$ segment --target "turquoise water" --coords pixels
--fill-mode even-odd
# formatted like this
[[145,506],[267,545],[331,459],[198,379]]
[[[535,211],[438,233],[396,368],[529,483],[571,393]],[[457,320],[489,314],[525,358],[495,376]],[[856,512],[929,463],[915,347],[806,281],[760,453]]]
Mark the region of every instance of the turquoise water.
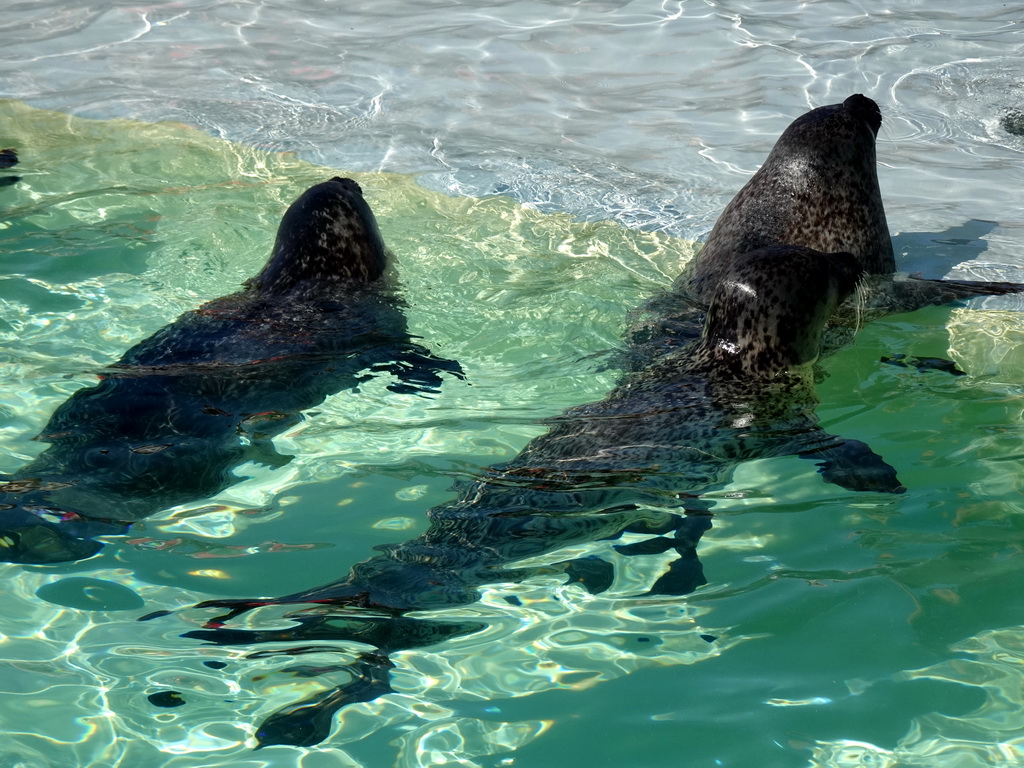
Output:
[[[251,748],[253,727],[275,710],[343,680],[352,647],[289,658],[182,639],[212,614],[187,608],[202,599],[284,594],[336,580],[380,545],[422,533],[426,508],[451,498],[451,480],[511,457],[562,408],[602,398],[617,378],[610,364],[630,310],[673,279],[717,214],[796,114],[860,91],[879,101],[886,119],[879,140],[881,186],[903,264],[918,271],[1019,279],[1023,140],[1000,127],[1004,110],[1020,106],[1021,7],[980,2],[967,13],[916,3],[895,11],[833,3],[584,3],[289,5],[189,3],[79,7],[41,2],[6,10],[0,33],[1,106],[0,143],[22,149],[21,183],[2,189],[0,471],[13,472],[45,448],[33,439],[59,404],[133,344],[204,300],[230,292],[263,263],[284,206],[305,187],[339,171],[357,176],[398,259],[411,329],[439,354],[462,361],[469,382],[450,379],[433,399],[390,393],[382,376],[330,399],[274,442],[286,466],[244,465],[230,490],[144,520],[85,563],[52,567],[2,566],[8,587],[1,624],[0,766],[290,766],[547,765],[738,766],[1005,766],[1022,764],[1021,663],[1019,452],[1024,371],[1015,301],[989,301],[886,318],[861,329],[856,343],[825,361],[819,413],[828,431],[866,441],[897,469],[909,493],[897,498],[858,495],[821,483],[810,463],[784,458],[746,464],[716,497],[716,520],[698,548],[709,584],[686,598],[639,599],[668,558],[623,558],[602,541],[554,558],[595,553],[617,564],[613,588],[595,597],[555,576],[495,586],[458,615],[488,619],[488,632],[394,655],[396,693],[346,710],[331,738],[317,748]],[[878,364],[892,353],[953,358],[968,377]],[[185,706],[156,708],[148,695],[178,690]],[[141,624],[137,617],[159,609],[177,613]],[[284,609],[245,620],[269,625]]]

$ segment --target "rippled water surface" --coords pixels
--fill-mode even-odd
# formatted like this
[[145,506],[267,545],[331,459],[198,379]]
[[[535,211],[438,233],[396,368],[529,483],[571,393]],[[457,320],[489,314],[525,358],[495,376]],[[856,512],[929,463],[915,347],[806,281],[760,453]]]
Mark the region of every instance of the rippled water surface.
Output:
[[[263,3],[184,0],[164,3],[14,3],[0,15],[0,147],[19,148],[18,182],[0,188],[0,472],[13,473],[46,447],[34,439],[58,405],[136,342],[205,300],[231,292],[264,263],[283,209],[304,187],[341,172],[360,181],[397,259],[411,330],[439,354],[461,361],[468,381],[450,378],[433,398],[389,392],[385,375],[330,398],[273,442],[287,462],[243,464],[231,489],[141,521],[90,560],[63,566],[2,565],[7,588],[0,624],[0,767],[101,766],[625,766],[1008,766],[1024,764],[1024,629],[1020,476],[1024,363],[1019,305],[1011,299],[892,316],[861,329],[856,343],[824,362],[819,413],[828,431],[866,441],[897,469],[909,492],[897,498],[851,493],[821,482],[810,462],[779,458],[746,464],[716,497],[716,519],[697,549],[709,584],[687,597],[638,598],[663,571],[669,556],[626,557],[601,541],[547,559],[598,555],[616,566],[612,588],[595,596],[557,574],[495,585],[451,617],[485,622],[486,631],[395,654],[394,694],[347,708],[321,746],[252,748],[254,727],[274,711],[343,681],[356,646],[340,643],[298,656],[181,638],[213,614],[188,607],[204,599],[280,595],[334,581],[385,543],[408,540],[426,529],[425,509],[451,498],[451,481],[511,457],[561,409],[601,398],[616,382],[615,355],[629,311],[672,280],[721,210],[796,115],[860,91],[878,101],[885,119],[879,138],[880,180],[901,266],[911,271],[1022,280],[1024,140],[1005,117],[1023,109],[1024,6],[1016,4],[723,2]],[[879,364],[893,353],[954,359],[966,377]],[[250,626],[288,626],[281,609],[249,618]],[[139,624],[138,616],[163,609],[175,613]],[[175,690],[181,707],[157,697]]]

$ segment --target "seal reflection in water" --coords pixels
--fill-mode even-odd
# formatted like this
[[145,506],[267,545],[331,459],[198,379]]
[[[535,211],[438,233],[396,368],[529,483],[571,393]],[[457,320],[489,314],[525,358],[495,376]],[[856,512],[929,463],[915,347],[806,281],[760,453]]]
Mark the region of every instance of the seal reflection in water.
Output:
[[292,458],[275,453],[270,438],[301,421],[300,412],[320,404],[329,394],[355,387],[374,371],[388,371],[398,379],[388,388],[402,392],[428,392],[439,386],[441,371],[461,376],[459,364],[435,357],[411,338],[375,219],[356,182],[338,177],[310,188],[289,207],[280,225],[272,255],[262,271],[240,292],[208,302],[135,346],[101,375],[100,384],[78,391],[55,411],[39,438],[50,446],[27,466],[0,481],[0,560],[23,563],[50,563],[87,558],[102,548],[93,536],[125,533],[130,524],[165,508],[209,497],[240,480],[231,470],[249,460],[279,466]]
[[[684,594],[705,583],[694,547],[710,524],[709,505],[698,496],[727,482],[739,461],[792,454],[821,461],[826,479],[850,489],[902,492],[893,470],[865,447],[827,434],[816,423],[812,363],[817,358],[822,328],[839,303],[853,292],[862,271],[855,257],[847,253],[825,254],[801,247],[773,247],[746,254],[730,263],[713,293],[702,338],[692,346],[667,355],[627,377],[604,400],[571,409],[551,423],[549,431],[530,442],[512,462],[492,467],[460,489],[457,499],[429,510],[430,527],[416,539],[382,548],[382,553],[353,567],[346,579],[277,599],[207,601],[199,607],[229,608],[228,613],[185,635],[217,644],[296,643],[296,647],[275,652],[301,655],[315,641],[338,640],[372,645],[376,651],[361,654],[349,668],[351,681],[275,713],[257,730],[259,744],[313,745],[329,735],[335,711],[351,702],[371,700],[389,691],[390,653],[433,644],[482,629],[479,622],[410,618],[406,612],[452,608],[475,602],[480,586],[562,571],[595,593],[611,585],[611,565],[595,557],[532,569],[517,566],[517,562],[587,541],[614,538],[625,532],[657,534],[654,538],[619,549],[629,555],[674,549],[678,557],[651,589],[658,594]],[[227,622],[260,605],[320,604],[288,615],[294,626],[286,629],[231,629]]]
[[630,367],[639,367],[664,350],[690,342],[699,335],[709,300],[736,260],[752,250],[777,245],[797,245],[826,252],[841,251],[853,253],[865,275],[858,307],[844,306],[825,335],[825,349],[830,352],[848,340],[856,323],[893,312],[901,312],[978,295],[1024,292],[1024,284],[920,279],[896,275],[896,265],[877,176],[876,137],[883,120],[877,103],[857,93],[841,103],[816,108],[796,119],[782,134],[761,167],[726,206],[697,256],[677,279],[669,293],[650,302],[630,332]]

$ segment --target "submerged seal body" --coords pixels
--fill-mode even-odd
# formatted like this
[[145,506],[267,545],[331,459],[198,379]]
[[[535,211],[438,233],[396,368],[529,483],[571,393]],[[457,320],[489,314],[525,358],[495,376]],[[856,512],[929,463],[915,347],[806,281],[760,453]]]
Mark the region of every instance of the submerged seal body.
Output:
[[[792,454],[823,462],[825,479],[856,490],[902,491],[894,471],[862,444],[828,435],[817,425],[811,363],[817,358],[822,328],[837,305],[853,291],[861,271],[853,255],[823,254],[802,247],[760,249],[734,261],[713,296],[700,343],[666,356],[626,378],[604,400],[574,408],[552,421],[549,431],[530,442],[512,462],[491,468],[461,489],[457,499],[429,510],[429,529],[410,541],[382,548],[382,554],[354,566],[346,579],[277,599],[211,601],[201,605],[229,608],[229,613],[186,635],[218,644],[329,640],[356,641],[376,646],[349,666],[354,681],[275,713],[257,731],[260,744],[314,745],[326,737],[339,707],[388,693],[389,653],[427,645],[481,628],[478,622],[408,618],[406,612],[452,608],[476,601],[481,585],[525,578],[538,572],[563,571],[596,593],[611,584],[610,565],[595,557],[525,569],[516,562],[556,552],[571,544],[616,537],[626,531],[674,535],[655,540],[647,552],[674,549],[679,557],[651,591],[682,595],[704,582],[694,547],[711,520],[700,494],[726,482],[739,461]],[[317,615],[295,614],[289,629],[231,629],[224,624],[252,607],[318,603]]]
[[299,422],[301,412],[322,402],[329,394],[355,386],[374,370],[387,370],[399,378],[392,390],[419,392],[437,387],[443,370],[461,376],[458,364],[435,357],[410,339],[400,301],[389,276],[389,260],[371,210],[354,180],[336,178],[310,188],[292,204],[282,220],[271,257],[261,272],[240,292],[217,299],[183,316],[127,351],[119,361],[102,372],[99,384],[76,392],[56,410],[38,438],[50,446],[31,463],[0,480],[0,560],[24,563],[51,563],[90,557],[102,547],[94,536],[125,533],[130,524],[163,509],[208,497],[239,481],[231,470],[248,460],[278,466],[291,459],[275,453],[270,438]]

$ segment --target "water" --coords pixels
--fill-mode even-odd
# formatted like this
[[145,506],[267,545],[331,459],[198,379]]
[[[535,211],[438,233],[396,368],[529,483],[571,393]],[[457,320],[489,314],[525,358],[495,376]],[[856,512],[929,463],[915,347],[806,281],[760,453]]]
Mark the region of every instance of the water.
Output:
[[[248,658],[251,648],[210,647],[179,637],[211,614],[193,610],[139,624],[138,615],[218,597],[284,594],[337,579],[381,544],[409,539],[425,528],[424,510],[450,497],[451,478],[511,457],[563,407],[601,398],[617,378],[609,365],[629,311],[673,278],[722,208],[797,113],[862,91],[878,101],[886,118],[879,138],[880,180],[901,263],[911,270],[1021,280],[1023,141],[1000,126],[1004,111],[1024,105],[1020,74],[1022,6],[983,2],[972,6],[743,3],[266,4],[187,1],[161,4],[16,4],[0,19],[0,94],[21,101],[0,104],[0,144],[22,149],[21,184],[3,188],[1,326],[0,471],[13,472],[45,447],[33,439],[56,407],[132,344],[206,299],[230,292],[263,263],[283,207],[306,186],[342,170],[360,179],[398,261],[412,329],[440,354],[462,361],[470,384],[450,380],[432,400],[388,392],[383,376],[332,398],[274,444],[295,459],[277,470],[253,463],[237,470],[246,479],[221,494],[140,522],[91,561],[59,567],[3,566],[8,587],[1,627],[0,766],[289,766],[364,765],[1009,766],[1023,763],[1021,704],[1020,516],[1021,332],[1014,301],[928,310],[875,322],[826,364],[819,412],[828,431],[864,440],[898,469],[910,492],[896,499],[858,496],[821,483],[810,463],[778,458],[741,467],[698,550],[710,584],[687,598],[635,599],[659,574],[660,559],[619,557],[606,541],[587,549],[617,563],[616,584],[598,597],[553,577],[495,586],[466,615],[488,617],[489,632],[396,655],[395,694],[347,709],[335,734],[317,749],[251,748],[251,729],[271,712],[344,678],[330,669],[305,677],[290,668],[340,666],[352,651]],[[953,358],[970,376],[953,377],[878,364],[892,353]],[[156,708],[148,695],[179,690],[185,706]],[[109,594],[78,577],[122,586]]]

